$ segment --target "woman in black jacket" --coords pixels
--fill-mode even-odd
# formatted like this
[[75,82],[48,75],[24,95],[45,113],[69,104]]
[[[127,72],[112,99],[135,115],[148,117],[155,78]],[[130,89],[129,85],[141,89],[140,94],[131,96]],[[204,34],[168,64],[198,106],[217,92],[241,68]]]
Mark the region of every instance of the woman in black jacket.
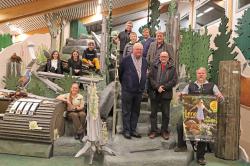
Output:
[[47,72],[51,72],[59,74],[63,74],[63,68],[62,61],[60,59],[60,55],[58,51],[53,51],[51,55],[51,58],[48,60],[44,71]]
[[81,73],[82,69],[82,61],[80,59],[80,55],[78,51],[74,50],[71,54],[71,58],[68,61],[68,66],[70,70],[72,73],[72,75],[76,76],[80,76],[82,72]]

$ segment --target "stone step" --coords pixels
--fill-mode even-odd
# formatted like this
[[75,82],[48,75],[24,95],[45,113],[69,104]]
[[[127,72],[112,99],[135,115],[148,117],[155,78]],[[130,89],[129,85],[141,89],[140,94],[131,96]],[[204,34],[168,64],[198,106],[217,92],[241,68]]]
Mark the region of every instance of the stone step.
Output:
[[135,166],[165,166],[169,165],[178,166],[187,166],[189,162],[189,156],[186,152],[176,155],[176,153],[172,150],[155,150],[155,151],[139,153],[140,152],[136,153],[129,154],[122,156],[105,156],[104,159],[104,166],[130,166],[128,165]]
[[185,166],[192,158],[192,152],[178,153],[178,156],[173,150],[173,145],[175,142],[174,136],[170,136],[170,140],[165,140],[160,137],[154,139],[150,139],[147,137],[142,137],[141,139],[133,138],[130,140],[126,139],[121,135],[116,135],[110,147],[116,152],[116,156],[112,156],[104,155],[104,166],[125,166],[129,165],[136,166],[165,166],[169,164],[176,166]]
[[54,156],[73,156],[82,148],[84,144],[79,141],[80,140],[75,140],[73,136],[71,137],[64,136],[62,137],[61,137],[54,142],[53,155]]
[[65,131],[64,129],[65,133],[64,131],[64,136],[69,137],[73,137],[74,135],[73,123],[72,120],[66,119],[66,117],[64,123],[65,121]]
[[[138,122],[136,131],[144,136],[147,136],[150,131],[151,127],[151,125],[149,124],[143,123],[139,123]],[[123,126],[121,125],[117,125],[116,128],[116,132],[121,134],[123,130]],[[170,132],[175,132],[170,130],[172,129],[170,124],[169,123],[169,128]],[[161,124],[157,124],[159,130],[160,128],[161,130]]]
[[[139,120],[138,118],[138,123],[145,123],[150,124],[150,115],[151,113],[147,111],[142,110],[141,112],[140,110]],[[117,121],[117,125],[123,124],[122,123],[122,111],[121,109],[117,109],[117,117],[118,117]],[[157,116],[157,120],[160,125],[162,121],[162,119],[161,112],[158,112]]]

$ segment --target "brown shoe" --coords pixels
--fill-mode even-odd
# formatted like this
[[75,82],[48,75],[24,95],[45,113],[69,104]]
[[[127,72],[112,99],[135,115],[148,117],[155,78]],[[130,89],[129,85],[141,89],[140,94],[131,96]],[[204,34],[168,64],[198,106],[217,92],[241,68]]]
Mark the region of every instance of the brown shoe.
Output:
[[199,165],[206,165],[206,163],[205,159],[198,159],[197,162]]
[[162,138],[166,140],[169,140],[169,132],[163,132],[162,134]]
[[157,133],[156,132],[152,132],[148,134],[148,136],[150,139],[154,139],[157,135]]

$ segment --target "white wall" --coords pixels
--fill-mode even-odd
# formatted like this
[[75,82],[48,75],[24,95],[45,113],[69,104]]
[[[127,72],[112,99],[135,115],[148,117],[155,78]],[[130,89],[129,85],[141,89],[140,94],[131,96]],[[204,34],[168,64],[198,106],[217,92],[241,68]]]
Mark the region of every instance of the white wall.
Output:
[[29,54],[28,48],[28,44],[32,43],[36,46],[34,48],[36,53],[39,46],[43,45],[47,47],[48,49],[50,46],[50,35],[48,34],[37,34],[29,37],[27,39],[22,42],[16,43],[6,48],[1,52],[0,53],[0,88],[3,88],[4,86],[3,81],[2,83],[3,78],[6,74],[6,65],[13,53],[17,53],[17,55],[21,57],[23,61],[22,64],[22,68],[23,72],[24,70],[27,65],[31,60],[31,56]]
[[[133,31],[136,32],[138,36],[142,36],[141,35],[139,32],[139,28],[147,23],[147,17],[144,18],[139,20],[133,21]],[[160,22],[160,28],[158,29],[165,31],[166,15],[166,13],[162,13],[164,14],[161,14],[159,18]],[[119,32],[124,31],[125,27],[125,25],[126,24],[114,27],[113,28],[112,30],[114,31],[118,31]]]

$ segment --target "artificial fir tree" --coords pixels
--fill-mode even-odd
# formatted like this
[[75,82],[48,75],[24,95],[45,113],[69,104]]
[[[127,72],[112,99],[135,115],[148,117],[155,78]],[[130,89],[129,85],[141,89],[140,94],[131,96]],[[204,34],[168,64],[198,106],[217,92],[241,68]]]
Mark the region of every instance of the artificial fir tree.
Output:
[[245,11],[243,17],[238,19],[238,25],[236,25],[237,29],[235,32],[238,34],[238,37],[234,38],[234,40],[238,48],[239,48],[246,59],[246,60],[250,60],[250,8]]
[[160,4],[159,0],[150,0],[150,7],[149,5],[150,13],[150,19],[149,24],[150,32],[151,36],[155,37],[155,33],[159,27],[160,19],[159,21],[160,13],[160,9],[159,11]]
[[228,21],[230,19],[228,19],[225,14],[221,19],[221,22],[219,28],[219,34],[215,37],[214,42],[217,49],[214,50],[212,60],[210,63],[210,67],[211,81],[217,84],[218,82],[219,63],[221,61],[229,60],[233,60],[236,56],[237,55],[236,53],[232,53],[235,47],[235,43],[230,46],[230,40],[232,32],[232,30],[228,30],[228,25],[227,27]]
[[203,67],[208,68],[208,59],[212,52],[211,51],[209,47],[211,35],[208,35],[207,30],[207,28],[202,36],[199,32],[194,32],[190,27],[188,31],[181,31],[182,37],[182,41],[180,47],[180,54],[179,52],[180,58],[180,64],[185,65],[186,72],[189,78],[189,80],[194,81],[196,80],[196,69],[202,66]]

